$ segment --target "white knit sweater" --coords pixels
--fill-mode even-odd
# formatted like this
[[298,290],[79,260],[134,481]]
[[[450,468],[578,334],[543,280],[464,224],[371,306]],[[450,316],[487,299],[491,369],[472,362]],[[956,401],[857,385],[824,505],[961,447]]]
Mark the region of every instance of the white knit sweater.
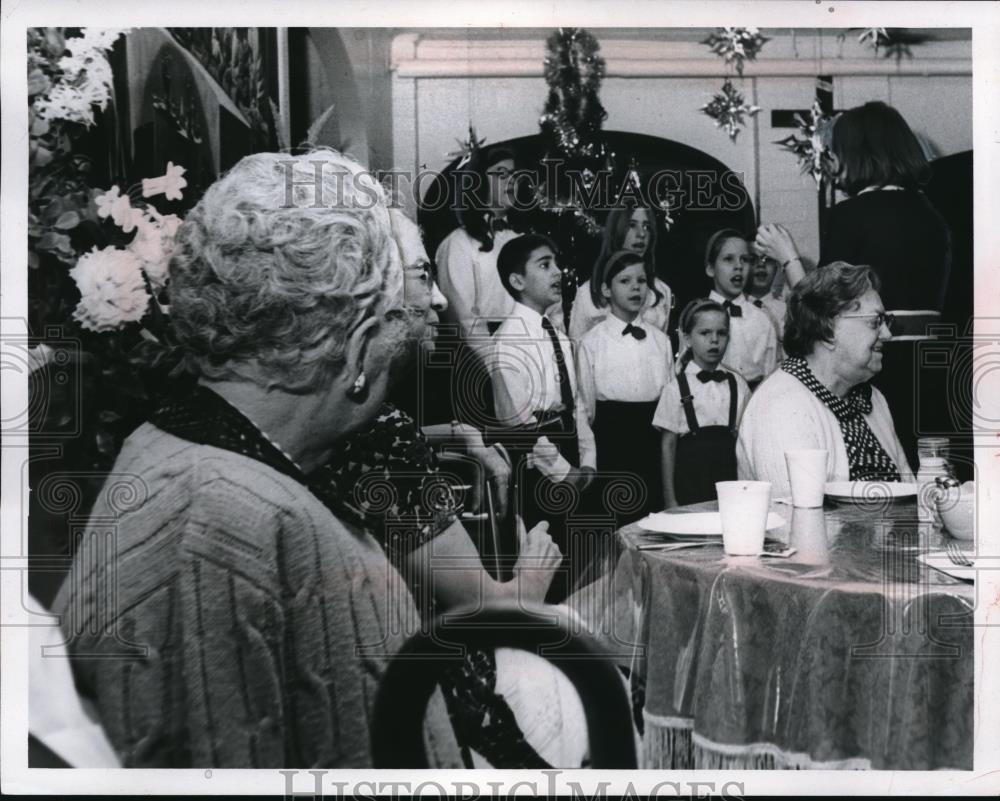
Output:
[[[738,476],[742,479],[770,481],[772,485],[772,498],[790,495],[790,488],[784,452],[793,449],[827,449],[829,456],[827,481],[845,481],[849,479],[850,469],[845,443],[837,418],[829,408],[795,377],[779,369],[764,381],[753,394],[741,420],[737,445]],[[889,408],[881,391],[872,388],[872,412],[865,417],[875,436],[899,469],[903,481],[913,481],[913,474],[894,428]]]

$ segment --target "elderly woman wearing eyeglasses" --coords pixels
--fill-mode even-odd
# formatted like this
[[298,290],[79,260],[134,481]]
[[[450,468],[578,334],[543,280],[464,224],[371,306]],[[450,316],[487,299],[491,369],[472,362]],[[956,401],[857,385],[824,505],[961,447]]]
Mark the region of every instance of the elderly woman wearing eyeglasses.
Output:
[[834,262],[806,275],[795,286],[788,300],[784,345],[788,358],[753,394],[742,419],[736,448],[739,477],[771,482],[774,496],[787,495],[790,488],[784,452],[794,449],[826,449],[829,453],[827,481],[860,480],[910,481],[914,480],[883,394],[868,383],[882,369],[883,345],[889,338],[890,316],[886,314],[879,294],[880,280],[869,267]]

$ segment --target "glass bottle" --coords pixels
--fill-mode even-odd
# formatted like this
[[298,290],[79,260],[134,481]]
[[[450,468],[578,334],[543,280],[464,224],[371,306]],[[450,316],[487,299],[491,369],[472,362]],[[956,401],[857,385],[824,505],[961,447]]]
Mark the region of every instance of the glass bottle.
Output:
[[937,500],[940,494],[940,490],[936,483],[936,479],[951,476],[951,469],[947,460],[950,452],[948,439],[940,437],[929,437],[917,439],[919,466],[917,475],[918,495],[918,517],[921,522],[930,523],[936,526],[941,526],[941,519],[937,507]]

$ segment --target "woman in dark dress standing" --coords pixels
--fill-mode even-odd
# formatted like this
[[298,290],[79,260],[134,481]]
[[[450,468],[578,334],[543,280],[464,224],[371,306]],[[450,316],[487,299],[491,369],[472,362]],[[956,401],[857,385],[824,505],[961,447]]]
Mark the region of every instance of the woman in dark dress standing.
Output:
[[[916,137],[898,111],[877,100],[844,112],[833,125],[831,149],[840,168],[835,183],[849,197],[829,209],[822,231],[819,265],[839,261],[872,267],[882,281],[882,298],[888,312],[894,315],[893,337],[886,346],[885,368],[873,382],[885,394],[897,426],[897,432],[911,461],[916,464],[916,440],[918,433],[946,433],[954,430],[947,407],[947,387],[920,385],[918,367],[918,342],[934,338],[927,327],[939,320],[948,286],[951,247],[949,227],[920,189],[929,180],[930,166]],[[784,266],[789,285],[794,285],[804,274],[804,268],[792,238],[782,226],[769,223],[759,228],[756,245]]]

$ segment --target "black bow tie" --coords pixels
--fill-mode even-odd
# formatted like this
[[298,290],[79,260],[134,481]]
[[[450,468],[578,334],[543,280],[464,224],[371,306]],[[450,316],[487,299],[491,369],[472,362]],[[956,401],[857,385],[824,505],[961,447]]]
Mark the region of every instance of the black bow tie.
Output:
[[640,341],[646,338],[646,332],[641,328],[628,323],[622,332],[623,336],[631,334],[635,339]]
[[729,300],[725,300],[722,304],[731,317],[741,317],[743,313],[741,307]]
[[763,301],[761,299],[757,298],[752,298],[754,299],[751,299],[752,304],[759,309],[761,309],[763,305]]
[[726,372],[722,370],[716,370],[712,371],[706,370],[700,370],[696,376],[699,381],[703,383],[708,383],[709,381],[722,382],[727,380]]

